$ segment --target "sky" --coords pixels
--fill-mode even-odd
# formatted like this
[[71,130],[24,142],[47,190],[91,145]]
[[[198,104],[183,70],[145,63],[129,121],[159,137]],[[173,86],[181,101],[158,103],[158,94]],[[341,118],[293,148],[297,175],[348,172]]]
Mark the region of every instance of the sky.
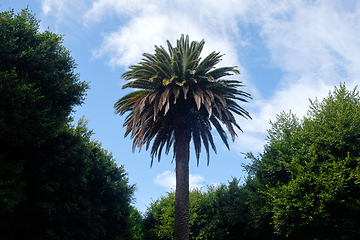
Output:
[[175,165],[172,161],[172,155],[163,157],[150,168],[150,153],[144,150],[132,152],[132,140],[124,137],[123,117],[115,114],[113,104],[130,90],[121,90],[124,82],[121,77],[130,65],[138,63],[141,59],[143,53],[154,53],[154,45],[166,46],[166,39],[175,45],[181,34],[189,35],[191,41],[206,40],[202,57],[214,51],[224,54],[223,59],[218,66],[237,66],[242,74],[232,77],[241,81],[247,86],[241,89],[250,93],[252,97],[250,103],[240,103],[252,115],[252,120],[236,118],[244,132],[237,132],[238,138],[231,144],[229,152],[215,131],[214,136],[218,151],[217,155],[212,153],[208,167],[204,150],[198,167],[192,151],[190,158],[190,186],[206,189],[207,185],[226,183],[234,177],[243,179],[246,175],[241,166],[250,162],[242,154],[250,151],[257,155],[266,143],[266,130],[270,128],[269,120],[275,120],[278,113],[291,111],[301,118],[307,113],[310,99],[321,99],[341,83],[346,83],[347,89],[353,89],[360,81],[360,1],[352,0],[325,0],[321,1],[311,0],[251,0],[134,0],[130,1],[122,0],[0,0],[0,11],[7,11],[13,9],[18,12],[27,7],[36,14],[37,19],[41,21],[41,31],[48,29],[53,32],[64,35],[63,45],[71,51],[71,55],[78,65],[76,72],[80,73],[80,79],[91,83],[84,105],[75,108],[74,117],[76,121],[83,116],[89,120],[88,127],[95,132],[94,139],[102,143],[102,147],[112,153],[118,165],[123,165],[128,175],[130,184],[136,184],[136,191],[134,197],[134,206],[144,213],[151,202],[165,195],[175,187],[174,171]]

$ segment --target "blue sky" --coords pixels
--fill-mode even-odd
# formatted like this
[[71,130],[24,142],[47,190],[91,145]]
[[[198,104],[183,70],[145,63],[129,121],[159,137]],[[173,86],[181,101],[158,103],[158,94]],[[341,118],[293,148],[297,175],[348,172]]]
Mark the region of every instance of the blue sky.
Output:
[[145,151],[132,153],[130,138],[124,139],[123,117],[114,114],[113,103],[128,92],[120,88],[125,82],[119,78],[129,65],[137,63],[144,52],[153,53],[154,45],[166,45],[166,39],[174,44],[181,34],[188,34],[191,40],[205,40],[204,56],[214,50],[226,54],[219,66],[238,66],[241,73],[237,78],[247,86],[244,90],[252,94],[253,100],[249,103],[243,105],[250,113],[254,120],[237,119],[245,133],[237,132],[239,136],[228,151],[214,131],[214,137],[218,147],[218,155],[212,154],[209,167],[206,163],[206,157],[204,153],[197,168],[195,158],[190,159],[190,185],[198,187],[213,184],[225,183],[235,177],[243,177],[244,173],[241,164],[247,162],[241,152],[261,152],[265,143],[266,131],[269,127],[269,120],[274,120],[278,112],[291,110],[299,116],[306,115],[309,103],[308,99],[323,98],[335,86],[344,81],[349,89],[360,83],[360,2],[355,0],[340,1],[330,0],[322,1],[306,0],[280,1],[262,0],[172,0],[76,0],[3,0],[0,4],[0,11],[6,11],[13,7],[17,13],[28,5],[41,22],[41,30],[49,28],[53,32],[64,35],[64,46],[71,50],[71,54],[78,65],[77,71],[81,76],[81,80],[89,82],[91,86],[84,105],[76,108],[75,120],[84,115],[90,121],[88,125],[95,133],[94,138],[101,142],[103,147],[111,152],[119,165],[124,165],[129,175],[130,183],[136,183],[135,206],[143,213],[151,201],[165,194],[175,185],[172,156],[165,156],[150,169],[150,153]]

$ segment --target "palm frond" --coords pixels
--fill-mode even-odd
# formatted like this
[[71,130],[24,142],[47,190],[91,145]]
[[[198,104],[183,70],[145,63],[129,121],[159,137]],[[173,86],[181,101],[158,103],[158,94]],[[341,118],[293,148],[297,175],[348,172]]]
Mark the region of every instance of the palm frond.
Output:
[[[167,40],[167,50],[161,46],[155,46],[155,54],[144,53],[141,61],[137,64],[130,66],[128,71],[122,74],[122,78],[128,82],[123,85],[123,89],[131,88],[136,90],[120,98],[114,105],[116,113],[122,115],[127,114],[124,121],[125,130],[125,137],[130,135],[133,141],[133,151],[137,148],[141,150],[144,145],[147,151],[150,147],[151,165],[155,156],[160,160],[163,151],[168,154],[171,148],[176,146],[176,135],[180,126],[188,129],[194,145],[195,153],[198,165],[202,146],[204,147],[207,154],[207,163],[209,163],[210,155],[210,145],[216,154],[216,148],[211,131],[213,126],[228,149],[229,149],[228,136],[229,133],[233,141],[237,135],[233,127],[242,131],[233,114],[238,115],[247,119],[251,119],[250,115],[238,102],[247,102],[251,97],[249,93],[240,90],[244,85],[238,80],[223,79],[229,76],[240,73],[236,66],[216,68],[223,55],[214,51],[202,59],[201,55],[205,42],[204,40],[190,42],[188,36],[182,35],[174,47]],[[223,125],[227,128],[227,132],[223,129]]]

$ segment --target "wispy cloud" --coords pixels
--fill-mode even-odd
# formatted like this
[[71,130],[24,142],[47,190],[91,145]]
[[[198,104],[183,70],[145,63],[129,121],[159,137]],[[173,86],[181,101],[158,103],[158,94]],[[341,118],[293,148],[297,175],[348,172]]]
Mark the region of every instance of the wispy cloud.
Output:
[[41,5],[41,9],[44,15],[45,15],[49,14],[52,10],[57,9],[57,11],[61,11],[62,9],[63,4],[64,6],[64,1],[54,0],[43,0]]
[[[109,65],[114,66],[127,66],[135,63],[140,60],[142,52],[153,52],[153,45],[165,45],[165,40],[170,40],[173,44],[180,36],[180,34],[189,34],[192,40],[198,40],[205,39],[207,42],[204,54],[208,54],[215,49],[223,53],[227,54],[226,61],[227,66],[237,64],[236,45],[231,41],[237,39],[238,29],[236,28],[235,13],[238,12],[243,11],[242,4],[237,3],[237,7],[233,8],[236,1],[223,1],[221,4],[216,1],[160,1],[148,0],[137,3],[127,1],[99,0],[93,4],[93,7],[84,15],[85,23],[89,25],[102,20],[110,16],[119,15],[124,16],[124,21],[121,26],[105,36],[102,46],[94,51],[94,56],[110,55]],[[231,36],[228,32],[234,33]],[[235,12],[234,9],[239,9]]]
[[355,5],[350,8],[338,1],[317,1],[313,2],[297,1],[293,1],[278,5],[272,2],[268,2],[265,4],[258,5],[257,11],[250,14],[249,19],[255,14],[256,23],[261,26],[261,32],[272,55],[272,59],[279,67],[292,74],[302,75],[301,76],[310,74],[314,77],[326,77],[326,81],[333,81],[340,77],[348,77],[351,70],[352,63],[358,65],[359,61],[358,57],[360,49],[360,45],[357,40],[360,34],[359,4],[353,3]]
[[70,1],[72,0],[42,0],[41,3],[41,16],[42,21],[40,22],[41,26],[41,30],[46,30],[50,24],[53,28],[51,30],[62,34],[66,31],[67,33],[74,32],[78,33],[83,28],[82,21],[83,23],[82,15],[84,10],[88,8],[89,4],[88,1],[84,0]]
[[354,87],[360,78],[359,66],[360,43],[355,40],[360,38],[360,4],[354,2],[349,6],[338,1],[317,1],[313,2],[297,1],[283,1],[279,4],[271,1],[254,1],[242,21],[254,22],[260,27],[261,35],[268,50],[271,54],[272,65],[282,70],[284,76],[278,80],[277,87],[270,98],[264,98],[259,94],[251,104],[250,110],[254,120],[242,124],[245,134],[238,139],[236,145],[237,149],[258,151],[257,143],[265,139],[265,131],[268,127],[269,119],[274,119],[277,113],[290,110],[300,116],[306,115],[309,104],[308,99],[317,97],[320,99],[326,96],[329,90],[333,90],[333,86],[346,81],[348,87]]
[[[154,180],[154,182],[155,184],[163,187],[166,188],[167,191],[174,190],[176,186],[176,182],[175,173],[170,171],[165,171],[164,173],[158,174]],[[190,189],[203,187],[203,186],[205,179],[201,175],[197,174],[193,175],[194,174],[190,174],[189,179],[189,184]]]
[[[333,86],[346,81],[347,86],[352,87],[360,80],[360,41],[360,2],[331,0],[327,1],[283,1],[257,0],[249,1],[225,0],[220,2],[216,0],[184,0],[180,1],[150,0],[96,0],[85,8],[79,16],[90,29],[92,25],[108,23],[116,18],[122,21],[114,28],[109,28],[107,32],[103,32],[103,43],[93,51],[94,57],[106,57],[108,64],[113,67],[126,67],[139,61],[143,52],[153,53],[154,45],[166,45],[164,40],[169,40],[174,44],[182,33],[189,34],[192,40],[206,39],[204,55],[216,50],[226,54],[221,65],[237,65],[242,73],[240,78],[247,86],[247,91],[251,92],[254,98],[246,107],[253,117],[252,121],[239,120],[245,133],[240,135],[234,146],[237,151],[261,150],[270,118],[274,120],[277,113],[290,110],[300,116],[305,115],[309,104],[308,98],[323,98]],[[269,63],[265,63],[281,72],[281,76],[278,80],[271,76],[265,81],[271,81],[273,88],[267,90],[266,96],[256,88],[255,81],[244,66],[245,62],[239,56],[254,46],[254,35],[260,36],[261,49],[270,55]],[[55,8],[65,11],[68,7],[57,0],[43,0],[43,12],[48,14]],[[258,31],[255,35],[252,31]]]

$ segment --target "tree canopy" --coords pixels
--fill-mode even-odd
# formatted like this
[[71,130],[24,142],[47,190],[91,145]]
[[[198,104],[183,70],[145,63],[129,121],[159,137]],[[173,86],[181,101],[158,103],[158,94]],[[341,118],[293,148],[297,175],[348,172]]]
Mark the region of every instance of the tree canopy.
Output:
[[136,217],[130,216],[135,210],[131,205],[135,186],[130,184],[123,166],[117,166],[111,154],[102,148],[101,144],[91,139],[92,132],[86,128],[86,122],[83,118],[76,127],[71,124],[72,119],[70,115],[76,105],[83,103],[88,84],[79,78],[79,74],[75,73],[76,64],[69,51],[62,44],[62,36],[46,30],[39,32],[39,22],[29,10],[25,9],[16,15],[13,10],[0,13],[0,167],[0,240],[32,239],[133,239],[135,231],[133,227]]
[[80,105],[83,101],[88,84],[79,80],[79,74],[75,73],[76,64],[69,51],[62,44],[63,40],[62,36],[46,30],[42,32],[39,31],[39,22],[28,9],[24,9],[21,13],[15,14],[13,10],[0,13],[0,78],[1,82],[0,89],[0,112],[1,116],[0,129],[0,140],[12,145],[31,142],[35,144],[40,143],[47,137],[53,135],[59,127],[66,123],[66,119],[75,105]]
[[[251,223],[251,215],[248,207],[246,203],[249,189],[246,185],[240,183],[239,179],[234,179],[227,184],[221,184],[218,186],[207,186],[206,192],[204,189],[194,189],[190,191],[189,199],[190,227],[189,239],[207,239],[211,240],[222,239],[226,240],[245,239],[258,239],[259,234],[255,234],[249,223]],[[159,239],[164,239],[169,240],[173,239],[174,213],[174,205],[175,197],[174,192],[170,192],[165,196],[163,196],[157,200],[152,202],[145,213],[143,226],[144,232],[144,239],[154,240]]]
[[[276,120],[271,122],[271,127],[268,131],[267,142],[262,153],[258,157],[248,152],[247,157],[252,162],[244,166],[249,175],[241,185],[236,178],[227,184],[222,184],[216,187],[209,187],[206,191],[194,190],[190,192],[190,239],[270,239],[274,240],[295,239],[332,240],[343,239],[359,239],[360,209],[359,210],[360,192],[360,95],[356,88],[352,90],[347,90],[344,83],[342,84],[321,101],[315,100],[310,102],[310,107],[307,116],[300,120],[292,111],[279,113]],[[154,201],[146,212],[144,222],[144,232],[145,239],[171,239],[173,219],[172,211],[174,198],[174,192]]]
[[253,161],[247,168],[257,182],[258,194],[265,202],[261,207],[252,205],[258,217],[271,216],[275,232],[294,238],[319,239],[355,239],[359,237],[360,211],[359,206],[360,192],[360,95],[356,88],[351,91],[346,89],[345,84],[342,84],[321,101],[311,101],[308,114],[301,122],[292,112],[279,114],[276,121],[271,123],[272,127],[268,132],[268,142],[263,153],[257,158],[249,154]]
[[14,210],[12,225],[17,228],[21,227],[21,231],[12,230],[14,239],[114,239],[131,239],[131,226],[130,215],[132,211],[131,204],[135,185],[130,185],[123,166],[117,166],[111,154],[101,148],[101,144],[90,139],[91,131],[87,130],[86,121],[81,120],[76,127],[69,125],[65,126],[55,137],[32,150],[24,166],[22,177],[26,183],[24,190],[25,197]]
[[83,102],[88,84],[79,80],[79,74],[75,73],[76,64],[69,51],[62,44],[62,36],[49,31],[39,32],[39,22],[27,8],[16,14],[13,10],[0,13],[0,148],[0,197],[0,213],[11,210],[22,196],[21,188],[25,183],[19,182],[22,169],[29,147],[41,145],[46,140],[56,135],[58,130],[65,124],[73,107]]

